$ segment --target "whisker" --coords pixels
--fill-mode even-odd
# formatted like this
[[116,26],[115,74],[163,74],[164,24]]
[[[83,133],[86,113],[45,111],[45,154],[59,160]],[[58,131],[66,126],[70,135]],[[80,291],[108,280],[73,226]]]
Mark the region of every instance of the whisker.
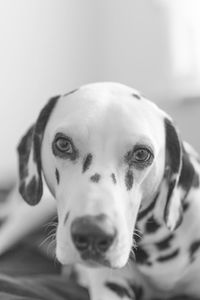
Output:
[[142,231],[136,227],[134,230],[134,232],[139,233],[137,234],[142,234]]
[[57,216],[53,216],[50,220],[50,221],[44,224],[43,227],[46,229],[50,228],[48,227],[53,227],[57,226],[58,222],[58,217]]
[[39,245],[41,247],[48,242],[50,242],[48,241],[53,239],[51,238],[55,238],[55,233],[52,233],[50,234],[46,237],[44,239]]
[[131,249],[129,257],[130,260],[134,260],[135,262],[136,259],[135,254],[133,249]]

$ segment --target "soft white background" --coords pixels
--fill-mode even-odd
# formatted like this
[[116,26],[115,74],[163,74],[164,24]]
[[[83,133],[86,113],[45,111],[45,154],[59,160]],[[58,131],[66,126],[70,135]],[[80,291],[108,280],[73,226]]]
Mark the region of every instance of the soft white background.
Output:
[[[101,81],[118,81],[132,86],[141,90],[143,94],[158,102],[175,100],[183,96],[196,96],[199,92],[199,45],[195,39],[194,27],[199,24],[198,14],[194,15],[198,5],[196,0],[175,0],[171,1],[159,0],[103,0],[99,1],[87,0],[0,0],[0,180],[7,179],[7,174],[14,173],[16,162],[15,148],[18,140],[27,128],[35,119],[41,107],[50,96],[66,92],[88,82]],[[188,27],[188,7],[191,8],[191,17],[197,24],[192,23],[193,28]],[[185,27],[181,25],[184,19]]]

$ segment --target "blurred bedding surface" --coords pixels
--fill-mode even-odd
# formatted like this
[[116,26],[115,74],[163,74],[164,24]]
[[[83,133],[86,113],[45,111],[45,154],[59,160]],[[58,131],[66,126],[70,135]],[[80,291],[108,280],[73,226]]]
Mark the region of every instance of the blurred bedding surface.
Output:
[[76,285],[76,283],[71,281],[65,277],[61,275],[61,266],[53,260],[44,255],[36,248],[32,247],[24,242],[0,257],[0,300],[40,300],[89,300],[88,295],[86,290]]
[[0,258],[0,300],[77,300],[89,300],[87,291],[76,284],[75,282],[71,281],[66,277],[61,275],[61,269],[59,264],[43,255],[35,248],[31,247],[24,242],[8,252]]
[[0,299],[5,300],[19,300],[17,299],[24,300],[89,300],[88,295],[86,290],[80,287],[71,282],[66,282],[65,277],[51,276],[42,276],[21,278],[17,278],[9,277],[5,275],[0,275]]
[[[76,283],[71,281],[66,277],[61,275],[61,266],[54,258],[50,258],[41,251],[40,248],[35,246],[29,242],[35,238],[29,237],[20,243],[0,257],[0,300],[75,300],[87,300],[88,296],[87,291],[76,285]],[[0,190],[0,202],[3,203],[9,190],[5,189],[6,190]],[[1,227],[3,223],[0,222]]]

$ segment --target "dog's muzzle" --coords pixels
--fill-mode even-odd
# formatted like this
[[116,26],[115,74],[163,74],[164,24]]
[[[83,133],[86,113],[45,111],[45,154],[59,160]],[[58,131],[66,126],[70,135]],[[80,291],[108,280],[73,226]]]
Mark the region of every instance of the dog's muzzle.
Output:
[[114,242],[116,238],[117,234],[117,230],[113,225],[110,219],[104,214],[99,214],[101,215],[93,216],[88,215],[86,216],[77,218],[72,222],[71,227],[71,234],[72,240],[76,248],[79,252],[83,260],[88,260],[96,262],[100,262],[104,260],[106,253]]

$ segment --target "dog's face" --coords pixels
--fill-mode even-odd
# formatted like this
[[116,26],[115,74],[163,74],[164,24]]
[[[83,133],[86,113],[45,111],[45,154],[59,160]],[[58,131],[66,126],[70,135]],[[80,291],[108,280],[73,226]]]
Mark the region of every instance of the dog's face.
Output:
[[[37,156],[30,164],[31,151],[26,159],[29,170],[22,170],[24,166],[20,166],[22,182],[21,191],[26,200],[25,190],[29,190],[29,199],[31,198],[30,194],[42,179],[37,176],[41,168],[47,184],[57,202],[58,213],[57,246],[56,252],[58,260],[63,264],[82,263],[96,266],[100,264],[116,268],[124,266],[128,260],[133,244],[133,234],[139,210],[146,207],[155,197],[163,178],[166,165],[166,139],[164,119],[164,114],[152,103],[140,97],[136,91],[123,85],[103,83],[85,86],[74,92],[59,98],[45,122],[40,145],[36,145],[33,151],[41,154],[38,168]],[[26,150],[24,140],[21,144],[21,152]],[[26,146],[30,147],[31,141],[26,142]],[[32,163],[32,173],[29,169]],[[27,176],[29,182],[25,181]]]

